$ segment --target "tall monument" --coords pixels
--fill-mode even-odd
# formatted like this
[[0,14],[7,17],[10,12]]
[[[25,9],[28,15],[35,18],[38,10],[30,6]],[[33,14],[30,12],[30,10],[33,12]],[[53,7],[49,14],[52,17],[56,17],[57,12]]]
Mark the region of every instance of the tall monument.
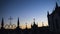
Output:
[[1,28],[2,29],[4,29],[4,19],[2,17]]

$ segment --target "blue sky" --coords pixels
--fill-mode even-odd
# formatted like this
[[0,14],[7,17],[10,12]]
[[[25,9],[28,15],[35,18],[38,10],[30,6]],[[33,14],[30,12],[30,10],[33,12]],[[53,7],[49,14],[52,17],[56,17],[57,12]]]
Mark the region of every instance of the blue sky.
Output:
[[9,25],[9,20],[8,19],[11,15],[12,19],[13,17],[12,24],[16,24],[18,18],[19,16],[20,22],[21,25],[26,23],[27,22],[29,24],[33,23],[33,18],[37,19],[36,20],[36,24],[37,22],[41,23],[43,20],[44,23],[47,22],[47,12],[48,10],[50,14],[53,10],[54,10],[56,1],[57,1],[57,2],[60,6],[60,1],[56,0],[5,0],[1,1],[1,2],[0,6],[1,4],[0,17],[0,21],[1,23],[1,18],[4,17],[5,23],[6,25],[8,23]]

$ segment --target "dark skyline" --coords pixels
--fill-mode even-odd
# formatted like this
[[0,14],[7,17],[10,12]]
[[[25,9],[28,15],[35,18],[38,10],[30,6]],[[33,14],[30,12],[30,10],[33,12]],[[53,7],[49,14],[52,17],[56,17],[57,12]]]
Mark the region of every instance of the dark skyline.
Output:
[[10,15],[13,19],[12,22],[12,24],[16,24],[18,17],[19,17],[21,25],[24,25],[27,21],[28,25],[32,23],[33,23],[33,18],[35,18],[37,24],[38,21],[39,25],[41,25],[41,22],[44,22],[45,26],[47,23],[47,12],[48,10],[50,14],[53,10],[54,10],[56,1],[57,1],[58,5],[60,5],[60,1],[58,0],[18,0],[20,1],[14,0],[2,0],[4,1],[0,1],[1,2],[0,6],[1,5],[0,17],[0,21],[1,23],[1,18],[4,17],[5,24],[8,23],[9,23],[8,17],[9,19]]

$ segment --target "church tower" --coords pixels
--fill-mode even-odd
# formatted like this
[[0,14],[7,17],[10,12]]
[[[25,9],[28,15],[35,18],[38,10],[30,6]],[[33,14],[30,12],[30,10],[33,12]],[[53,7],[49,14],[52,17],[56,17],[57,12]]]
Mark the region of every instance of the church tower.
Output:
[[4,27],[4,19],[2,17],[1,28],[2,30]]

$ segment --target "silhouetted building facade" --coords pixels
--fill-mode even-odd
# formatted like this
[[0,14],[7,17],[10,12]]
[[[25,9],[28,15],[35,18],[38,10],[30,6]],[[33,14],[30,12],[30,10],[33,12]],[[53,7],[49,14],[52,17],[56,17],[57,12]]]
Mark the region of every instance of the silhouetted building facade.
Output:
[[50,15],[48,11],[48,16],[47,14],[48,18],[48,22],[50,31],[60,31],[60,5],[59,7],[56,1],[56,6],[54,11],[53,9],[53,11]]
[[17,33],[15,34],[21,34],[21,30],[20,26],[19,17],[18,19],[17,26],[14,31]]

